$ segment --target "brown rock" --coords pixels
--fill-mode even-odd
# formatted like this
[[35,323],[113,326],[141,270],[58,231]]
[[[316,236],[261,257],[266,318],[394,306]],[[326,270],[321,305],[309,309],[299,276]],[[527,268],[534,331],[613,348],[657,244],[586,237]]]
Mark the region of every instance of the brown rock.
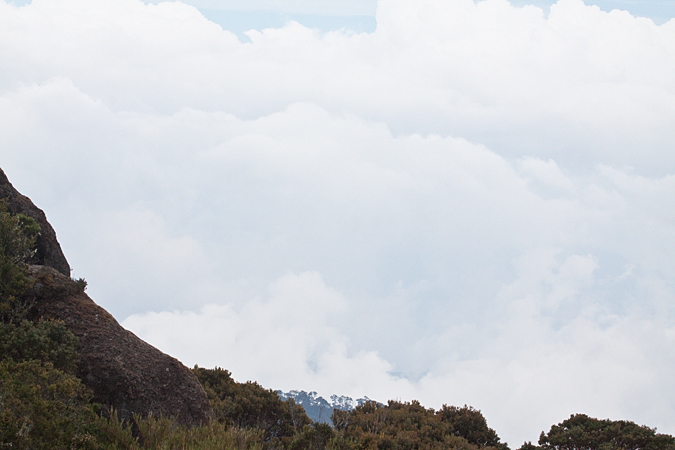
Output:
[[43,211],[35,206],[29,198],[19,193],[12,185],[9,181],[4,172],[0,168],[0,199],[6,199],[8,209],[11,214],[16,214],[20,213],[32,218],[37,221],[41,228],[41,233],[37,240],[37,251],[31,262],[35,264],[45,265],[53,268],[66,276],[70,276],[70,266],[64,255],[56,237],[55,231],[47,221],[46,217]]
[[66,325],[80,340],[80,357],[77,376],[94,392],[95,401],[104,405],[104,411],[112,407],[117,411],[120,418],[129,419],[133,413],[176,418],[178,423],[189,426],[207,422],[213,414],[207,395],[194,374],[180,362],[145,342],[123,327],[105,310],[93,302],[74,281],[51,268],[43,266],[30,266],[30,274],[35,280],[34,290],[35,300],[32,316],[63,320]]

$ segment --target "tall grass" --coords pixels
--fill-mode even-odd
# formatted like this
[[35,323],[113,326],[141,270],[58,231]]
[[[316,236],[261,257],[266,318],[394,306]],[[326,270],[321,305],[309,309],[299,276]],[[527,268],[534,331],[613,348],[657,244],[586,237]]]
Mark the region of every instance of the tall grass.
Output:
[[110,418],[102,418],[99,428],[100,433],[98,437],[101,447],[106,450],[115,450],[119,449],[134,450],[263,450],[262,432],[256,430],[235,428],[214,421],[208,424],[192,428],[179,425],[172,419],[168,418],[149,416],[145,419],[135,414],[131,422],[124,421],[119,419],[116,412],[112,412]]

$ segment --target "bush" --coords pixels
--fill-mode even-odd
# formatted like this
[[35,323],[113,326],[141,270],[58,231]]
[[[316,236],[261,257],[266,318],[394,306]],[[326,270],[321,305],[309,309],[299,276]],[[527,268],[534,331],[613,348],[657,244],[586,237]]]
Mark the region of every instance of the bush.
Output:
[[8,257],[11,262],[15,264],[25,264],[36,254],[36,241],[41,230],[39,224],[33,219],[22,214],[11,215],[8,211],[6,201],[0,201],[0,254]]
[[35,360],[16,362],[8,358],[0,363],[0,445],[17,449],[35,450],[48,449],[96,449],[98,445],[95,437],[98,418],[94,407],[91,403],[92,395],[77,378],[54,368],[51,363],[45,363]]
[[114,410],[109,419],[101,419],[98,431],[100,446],[110,450],[114,449],[135,450],[146,449],[150,450],[189,449],[212,450],[261,450],[263,445],[261,431],[232,428],[222,423],[215,422],[195,428],[189,428],[175,424],[174,420],[167,418],[155,418],[151,416],[146,418],[135,415],[131,424],[119,420]]
[[645,426],[641,426],[629,421],[613,421],[608,419],[602,420],[592,418],[584,414],[576,414],[559,424],[552,426],[548,434],[542,432],[539,441],[540,448],[546,450],[656,450],[675,450],[675,438],[669,435],[657,434],[655,430]]
[[418,401],[407,403],[389,401],[386,406],[373,402],[367,402],[350,411],[335,410],[332,419],[337,432],[338,439],[330,442],[329,447],[339,449],[383,449],[402,450],[406,449],[435,450],[455,449],[460,450],[494,449],[505,450],[509,448],[505,444],[501,444],[493,430],[488,428],[481,412],[468,407],[458,408],[445,406],[437,412],[423,407]]
[[483,447],[494,447],[500,449],[509,449],[506,444],[500,443],[500,439],[495,431],[488,426],[485,418],[480,411],[466,405],[462,408],[444,405],[436,414],[442,422],[448,425],[450,432],[465,439],[470,443]]
[[6,201],[0,201],[0,320],[4,322],[19,322],[26,318],[26,313],[30,305],[31,296],[30,291],[32,284],[26,273],[26,265],[36,252],[36,240],[41,228],[33,219],[21,214],[11,215],[7,210]]
[[52,363],[55,368],[74,375],[78,358],[77,349],[78,339],[65,326],[62,321],[40,320],[36,325],[29,321],[24,321],[17,325],[10,323],[0,323],[0,360],[11,358],[15,361],[23,361],[33,359]]
[[326,449],[330,442],[334,442],[336,436],[334,431],[328,424],[322,423],[314,423],[310,425],[305,425],[301,432],[296,434],[287,446],[288,450],[321,450]]
[[301,405],[296,405],[292,399],[282,401],[276,392],[262,387],[254,382],[239,383],[233,380],[229,371],[221,368],[207,369],[195,366],[193,370],[204,387],[213,407],[217,421],[232,426],[240,428],[260,429],[265,439],[272,447],[288,443],[295,434],[303,430],[305,425],[312,424]]

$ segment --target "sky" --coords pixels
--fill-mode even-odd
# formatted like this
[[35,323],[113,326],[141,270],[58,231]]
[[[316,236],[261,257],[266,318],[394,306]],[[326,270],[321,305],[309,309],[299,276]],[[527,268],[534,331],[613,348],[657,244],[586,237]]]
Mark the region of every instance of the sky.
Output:
[[[17,189],[45,210],[76,276],[88,280],[88,294],[134,333],[190,366],[225,367],[240,381],[255,380],[269,388],[407,401],[418,398],[425,407],[469,404],[481,410],[501,438],[515,448],[574,413],[635,421],[675,435],[675,261],[675,23],[672,2],[606,2],[600,7],[575,0],[530,5],[499,0],[382,0],[374,2],[232,2],[226,7],[214,1],[145,3],[135,0],[38,0],[10,3],[0,0],[0,165]],[[284,19],[265,26],[270,16]]]

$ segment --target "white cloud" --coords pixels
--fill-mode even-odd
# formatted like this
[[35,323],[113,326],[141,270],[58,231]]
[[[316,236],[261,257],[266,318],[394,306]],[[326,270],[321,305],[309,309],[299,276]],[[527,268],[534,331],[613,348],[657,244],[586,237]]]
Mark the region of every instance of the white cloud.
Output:
[[371,392],[388,395],[380,383],[385,382],[389,388],[410,385],[406,380],[397,380],[388,375],[390,365],[379,357],[375,351],[362,351],[349,355],[347,350],[348,338],[340,333],[334,318],[347,312],[346,300],[339,294],[327,287],[318,273],[307,272],[298,275],[290,274],[281,277],[271,285],[265,297],[253,299],[239,306],[230,303],[221,305],[208,304],[198,312],[166,312],[131,315],[122,324],[156,345],[183,359],[184,363],[211,366],[226,364],[237,380],[252,380],[290,390],[299,385],[328,392],[337,385],[345,392],[355,395]]
[[[377,0],[314,0],[310,1],[302,0],[288,0],[281,2],[277,0],[190,0],[185,2],[201,9],[236,11],[249,11],[280,12],[288,14],[342,15],[375,15]],[[157,1],[152,1],[148,3],[157,3]]]
[[574,412],[629,419],[675,433],[669,375],[673,368],[673,220],[675,20],[660,26],[618,11],[606,14],[577,0],[560,0],[547,15],[535,7],[515,8],[505,1],[381,0],[377,10],[378,26],[373,34],[321,33],[291,22],[283,28],[249,33],[251,43],[242,43],[182,2],[148,5],[135,1],[36,1],[21,9],[0,2],[0,152],[2,167],[17,187],[45,209],[78,276],[87,278],[91,295],[137,333],[190,364],[227,367],[237,379],[256,379],[268,387],[386,398],[420,399],[429,406],[469,403],[483,410],[499,434],[517,446]]

